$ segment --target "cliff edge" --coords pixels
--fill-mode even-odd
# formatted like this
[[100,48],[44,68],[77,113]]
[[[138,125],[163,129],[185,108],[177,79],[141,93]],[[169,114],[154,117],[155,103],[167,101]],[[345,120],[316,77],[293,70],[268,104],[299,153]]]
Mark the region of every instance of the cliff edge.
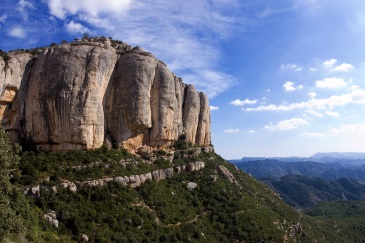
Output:
[[10,137],[10,141],[34,147],[39,150],[49,151],[100,148],[105,141],[130,150],[134,150],[146,145],[155,148],[167,148],[184,133],[188,141],[204,146],[210,145],[210,114],[207,96],[201,92],[197,92],[193,86],[185,84],[168,69],[166,65],[151,54],[138,47],[132,47],[122,42],[110,42],[109,38],[86,38],[69,43],[42,48],[32,53],[21,51],[12,51],[0,57],[0,120]]

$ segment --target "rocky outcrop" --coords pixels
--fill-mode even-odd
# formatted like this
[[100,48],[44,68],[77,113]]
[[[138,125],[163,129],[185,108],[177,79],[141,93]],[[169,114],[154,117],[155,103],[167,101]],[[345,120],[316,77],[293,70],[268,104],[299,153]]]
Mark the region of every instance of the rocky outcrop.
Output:
[[222,165],[218,165],[218,170],[222,175],[225,179],[227,179],[230,183],[234,184],[239,185],[238,181],[237,180],[233,174],[224,166]]
[[169,147],[181,134],[186,134],[188,141],[204,146],[210,145],[210,117],[208,100],[205,94],[197,92],[192,85],[186,85],[168,69],[166,65],[149,53],[138,47],[133,48],[124,43],[112,45],[108,38],[91,38],[71,43],[47,47],[32,55],[22,52],[11,52],[7,61],[0,57],[0,120],[10,136],[11,141],[31,145],[40,150],[48,151],[99,148],[107,139],[109,143],[134,151],[142,146],[157,148]]
[[78,189],[84,187],[90,187],[105,186],[108,182],[114,181],[123,186],[129,186],[133,188],[139,187],[142,184],[149,181],[158,181],[170,178],[175,174],[179,174],[183,172],[190,172],[197,171],[201,170],[205,168],[205,162],[197,161],[198,162],[193,162],[186,165],[171,167],[170,168],[154,170],[154,171],[143,174],[132,175],[128,176],[120,176],[84,181],[79,181],[73,182],[69,181],[65,181],[61,183],[57,186],[52,187],[42,186],[38,185],[34,187],[27,187],[24,192],[24,194],[30,196],[39,198],[40,194],[40,187],[46,190],[48,190],[54,193],[57,193],[57,187],[64,188],[76,193]]

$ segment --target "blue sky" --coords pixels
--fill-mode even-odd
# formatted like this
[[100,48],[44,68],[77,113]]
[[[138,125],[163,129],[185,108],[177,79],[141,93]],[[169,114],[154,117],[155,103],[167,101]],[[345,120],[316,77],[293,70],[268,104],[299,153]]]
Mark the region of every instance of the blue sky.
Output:
[[198,90],[206,92],[210,98],[212,126],[212,141],[217,152],[227,159],[233,159],[245,156],[309,156],[317,152],[365,152],[365,1],[359,0],[192,0],[179,1],[159,0],[152,1],[139,0],[1,0],[0,15],[0,49],[5,51],[43,46],[63,40],[71,41],[86,32],[93,36],[111,36],[132,45],[138,45],[151,52],[187,83],[193,83]]

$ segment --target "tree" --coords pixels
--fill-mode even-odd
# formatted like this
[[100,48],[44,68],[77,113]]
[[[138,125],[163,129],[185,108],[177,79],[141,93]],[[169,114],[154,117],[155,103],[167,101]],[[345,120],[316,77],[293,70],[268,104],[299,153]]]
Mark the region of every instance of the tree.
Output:
[[22,221],[21,216],[17,215],[15,211],[11,208],[12,196],[15,190],[9,180],[9,175],[11,168],[15,166],[19,162],[19,158],[18,154],[20,151],[20,145],[11,145],[6,134],[5,134],[4,130],[0,125],[0,242],[6,234],[13,232],[18,232],[22,230]]

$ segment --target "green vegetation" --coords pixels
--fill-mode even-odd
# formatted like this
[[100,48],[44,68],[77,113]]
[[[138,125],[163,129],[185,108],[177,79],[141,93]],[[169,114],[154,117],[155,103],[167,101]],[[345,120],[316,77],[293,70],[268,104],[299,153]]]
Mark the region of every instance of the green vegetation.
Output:
[[[6,197],[11,196],[12,201],[8,201],[6,208],[18,219],[7,217],[20,225],[18,230],[9,229],[4,223],[0,228],[7,234],[6,239],[17,242],[80,242],[86,235],[91,242],[231,242],[239,241],[256,242],[344,242],[347,238],[336,235],[330,226],[322,222],[322,228],[318,227],[317,219],[298,213],[282,201],[269,187],[245,174],[213,152],[200,152],[200,148],[193,146],[186,149],[177,150],[173,154],[162,150],[153,152],[149,156],[155,158],[153,163],[144,160],[140,157],[121,150],[102,148],[91,151],[75,151],[51,153],[24,151],[17,166],[18,157],[3,135],[1,144],[2,152],[9,163],[2,163],[4,183],[17,194],[1,193]],[[124,186],[112,181],[101,187],[78,187],[75,193],[66,188],[57,187],[57,192],[52,191],[49,186],[58,185],[62,180],[79,181],[116,176],[131,175],[179,165],[180,166],[197,161],[205,161],[205,168],[197,171],[176,173],[170,178],[158,181],[148,181],[135,188]],[[40,195],[26,198],[20,193],[26,185],[40,185]],[[59,224],[57,228],[44,219],[43,215],[53,211]],[[218,165],[227,168],[237,183],[231,183],[218,169]],[[195,182],[198,186],[192,190],[188,188],[188,182]],[[165,158],[174,156],[172,162]],[[9,171],[12,177],[9,184]]]
[[331,230],[335,232],[340,236],[348,242],[362,242],[365,238],[365,201],[338,201],[334,202],[330,202],[322,203],[313,208],[306,211],[307,214],[313,217],[319,221],[320,226],[326,227],[331,226]]

